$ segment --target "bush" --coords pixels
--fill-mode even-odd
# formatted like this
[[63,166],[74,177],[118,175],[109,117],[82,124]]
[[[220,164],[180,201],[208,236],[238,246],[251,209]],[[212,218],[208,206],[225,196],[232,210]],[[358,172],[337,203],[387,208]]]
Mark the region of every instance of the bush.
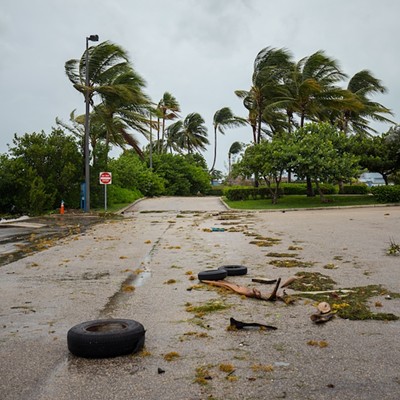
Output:
[[33,180],[30,186],[29,197],[29,207],[28,211],[30,215],[40,215],[45,211],[49,209],[49,208],[54,202],[55,193],[51,194],[46,193],[46,188],[45,184],[43,180],[40,176],[36,176]]
[[307,185],[304,183],[282,183],[281,186],[285,195],[306,195],[307,191]]
[[165,183],[165,190],[164,194],[172,196],[187,196],[207,193],[211,189],[210,176],[204,166],[202,161],[192,155],[184,155],[162,154],[162,155],[153,155],[153,169],[155,174],[162,178]]
[[370,189],[371,193],[375,196],[378,202],[383,203],[395,203],[400,202],[400,185],[395,185],[393,186],[379,186],[373,187]]
[[369,192],[369,188],[367,185],[363,184],[355,184],[353,185],[344,185],[343,188],[343,194],[361,194],[359,195],[368,194]]
[[137,155],[130,151],[126,151],[116,160],[112,160],[109,164],[109,168],[113,174],[113,183],[122,188],[125,188],[134,191],[138,191],[145,196],[150,197],[161,195],[164,193],[165,189],[164,185],[165,181],[150,170],[146,164],[146,163],[139,159]]
[[107,191],[107,199],[109,204],[120,204],[131,203],[138,199],[143,197],[142,193],[138,189],[129,190],[131,189],[122,188],[118,186],[113,184],[108,186]]
[[219,197],[224,195],[224,187],[222,186],[212,186],[206,193],[207,196],[219,196]]
[[[268,188],[264,186],[260,187],[234,187],[226,188],[223,192],[227,199],[231,201],[237,201],[253,199],[257,199],[261,198],[262,199],[271,198],[271,194]],[[279,190],[279,195],[282,195],[282,189]]]
[[[328,195],[337,194],[339,189],[337,189],[339,188],[335,185],[324,183],[320,183],[319,185],[320,189],[324,195]],[[313,185],[315,193],[317,191],[315,185]]]

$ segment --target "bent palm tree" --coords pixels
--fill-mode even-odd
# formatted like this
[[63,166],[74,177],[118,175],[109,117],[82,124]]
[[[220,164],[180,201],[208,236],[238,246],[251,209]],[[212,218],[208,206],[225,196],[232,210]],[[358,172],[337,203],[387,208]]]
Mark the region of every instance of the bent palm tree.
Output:
[[386,88],[379,79],[375,78],[371,72],[367,70],[362,70],[354,75],[350,80],[346,89],[353,94],[359,105],[357,108],[344,107],[340,114],[338,121],[340,128],[346,133],[351,129],[353,132],[363,134],[367,131],[376,132],[374,129],[369,126],[369,120],[393,123],[392,121],[382,115],[383,114],[393,115],[392,112],[381,104],[370,100],[370,96],[377,93],[386,93],[387,89]]
[[240,153],[243,149],[243,144],[237,141],[236,141],[234,142],[233,142],[229,149],[228,154],[228,176],[230,176],[232,168],[232,155],[236,155]]
[[178,121],[170,126],[168,130],[169,130],[171,137],[170,139],[174,141],[176,150],[177,148],[180,153],[183,148],[190,154],[195,150],[199,151],[204,150],[209,143],[207,136],[207,129],[203,122],[205,122],[199,113],[189,113],[183,121]]
[[217,132],[220,132],[221,134],[225,134],[225,128],[233,128],[245,125],[247,122],[242,118],[236,116],[232,113],[231,108],[225,107],[215,112],[213,120],[214,134],[214,155],[212,167],[210,169],[210,173],[214,170],[217,154]]
[[[137,141],[127,132],[130,127],[146,135],[149,122],[147,116],[151,105],[150,100],[144,92],[145,82],[141,76],[133,70],[126,52],[118,45],[108,42],[104,42],[96,46],[88,48],[88,65],[86,65],[86,51],[82,56],[80,60],[74,59],[67,61],[65,65],[66,74],[75,88],[84,95],[88,94],[88,101],[94,106],[95,117],[100,119],[106,128],[106,146],[110,142],[120,145],[124,144],[122,138],[137,151],[141,150],[137,147]],[[95,107],[94,100],[96,93],[102,101]],[[88,86],[86,86],[86,71],[88,71]]]
[[[282,96],[282,82],[286,72],[292,64],[290,51],[283,49],[278,49],[266,47],[258,53],[254,62],[254,68],[252,78],[252,86],[249,91],[239,90],[235,91],[235,94],[242,99],[245,107],[249,112],[249,122],[252,127],[253,135],[253,140],[255,144],[260,143],[263,132],[271,137],[274,133],[282,128],[282,116],[275,104],[277,96]],[[267,125],[270,129],[263,129],[263,124]]]
[[[174,96],[168,92],[165,92],[162,98],[158,104],[157,109],[159,115],[162,121],[161,136],[161,140],[159,140],[158,144],[162,144],[165,138],[166,120],[173,120],[179,117],[178,113],[181,111],[180,106],[178,102]],[[159,137],[159,131],[158,134]]]

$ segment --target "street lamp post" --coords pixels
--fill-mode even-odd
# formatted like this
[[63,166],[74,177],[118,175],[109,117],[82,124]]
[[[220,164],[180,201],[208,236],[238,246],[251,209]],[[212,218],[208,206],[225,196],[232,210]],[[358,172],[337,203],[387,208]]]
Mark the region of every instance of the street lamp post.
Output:
[[85,170],[85,190],[84,209],[85,213],[90,211],[90,164],[89,141],[89,114],[90,110],[89,93],[89,60],[88,45],[89,41],[99,41],[99,35],[91,35],[86,38],[86,42],[85,65],[85,87],[86,85],[85,98],[86,109],[85,116],[85,123],[84,146]]

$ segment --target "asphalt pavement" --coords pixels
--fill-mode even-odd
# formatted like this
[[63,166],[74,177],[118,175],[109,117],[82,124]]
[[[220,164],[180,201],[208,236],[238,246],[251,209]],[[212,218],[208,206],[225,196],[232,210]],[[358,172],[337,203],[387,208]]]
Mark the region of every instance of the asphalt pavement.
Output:
[[[372,311],[400,315],[400,298],[388,298],[383,290],[399,293],[399,258],[385,255],[390,240],[399,241],[400,207],[395,207],[277,212],[229,211],[218,198],[150,198],[124,210],[123,218],[95,223],[83,229],[78,217],[67,235],[49,240],[15,260],[10,259],[0,266],[0,396],[2,400],[158,399],[169,400],[235,399],[350,400],[399,399],[400,321],[352,321],[337,317],[319,326],[309,319],[316,310],[316,304],[302,297],[290,306],[281,301],[271,302],[245,297],[203,284],[196,279],[199,272],[225,265],[246,265],[249,274],[225,279],[267,293],[271,291],[271,286],[252,283],[252,278],[280,278],[284,281],[300,271],[312,271],[334,279],[336,288],[366,287],[370,285],[382,285],[368,304]],[[70,355],[67,346],[67,331],[80,322],[105,318],[123,318],[138,320],[146,329],[145,351],[132,355],[106,359],[86,359]],[[255,329],[232,331],[228,329],[230,316],[241,321],[262,323],[277,327],[274,331]],[[289,268],[270,264],[283,258],[302,262],[300,266]],[[271,247],[254,245],[262,237]],[[327,297],[333,307],[336,298]]]

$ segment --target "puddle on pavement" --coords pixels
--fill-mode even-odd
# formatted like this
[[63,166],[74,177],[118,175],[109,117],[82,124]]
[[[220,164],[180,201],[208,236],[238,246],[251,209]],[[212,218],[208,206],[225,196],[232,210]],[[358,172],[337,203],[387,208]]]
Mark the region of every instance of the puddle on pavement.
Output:
[[131,296],[133,291],[126,290],[127,287],[139,287],[144,285],[147,280],[151,277],[151,271],[143,271],[137,274],[130,273],[122,283],[119,290],[110,297],[107,303],[104,307],[100,314],[101,317],[110,316],[124,303],[127,296]]
[[144,272],[140,272],[133,280],[132,283],[135,287],[139,287],[144,285],[146,282],[151,276],[151,272],[149,271],[142,271]]

